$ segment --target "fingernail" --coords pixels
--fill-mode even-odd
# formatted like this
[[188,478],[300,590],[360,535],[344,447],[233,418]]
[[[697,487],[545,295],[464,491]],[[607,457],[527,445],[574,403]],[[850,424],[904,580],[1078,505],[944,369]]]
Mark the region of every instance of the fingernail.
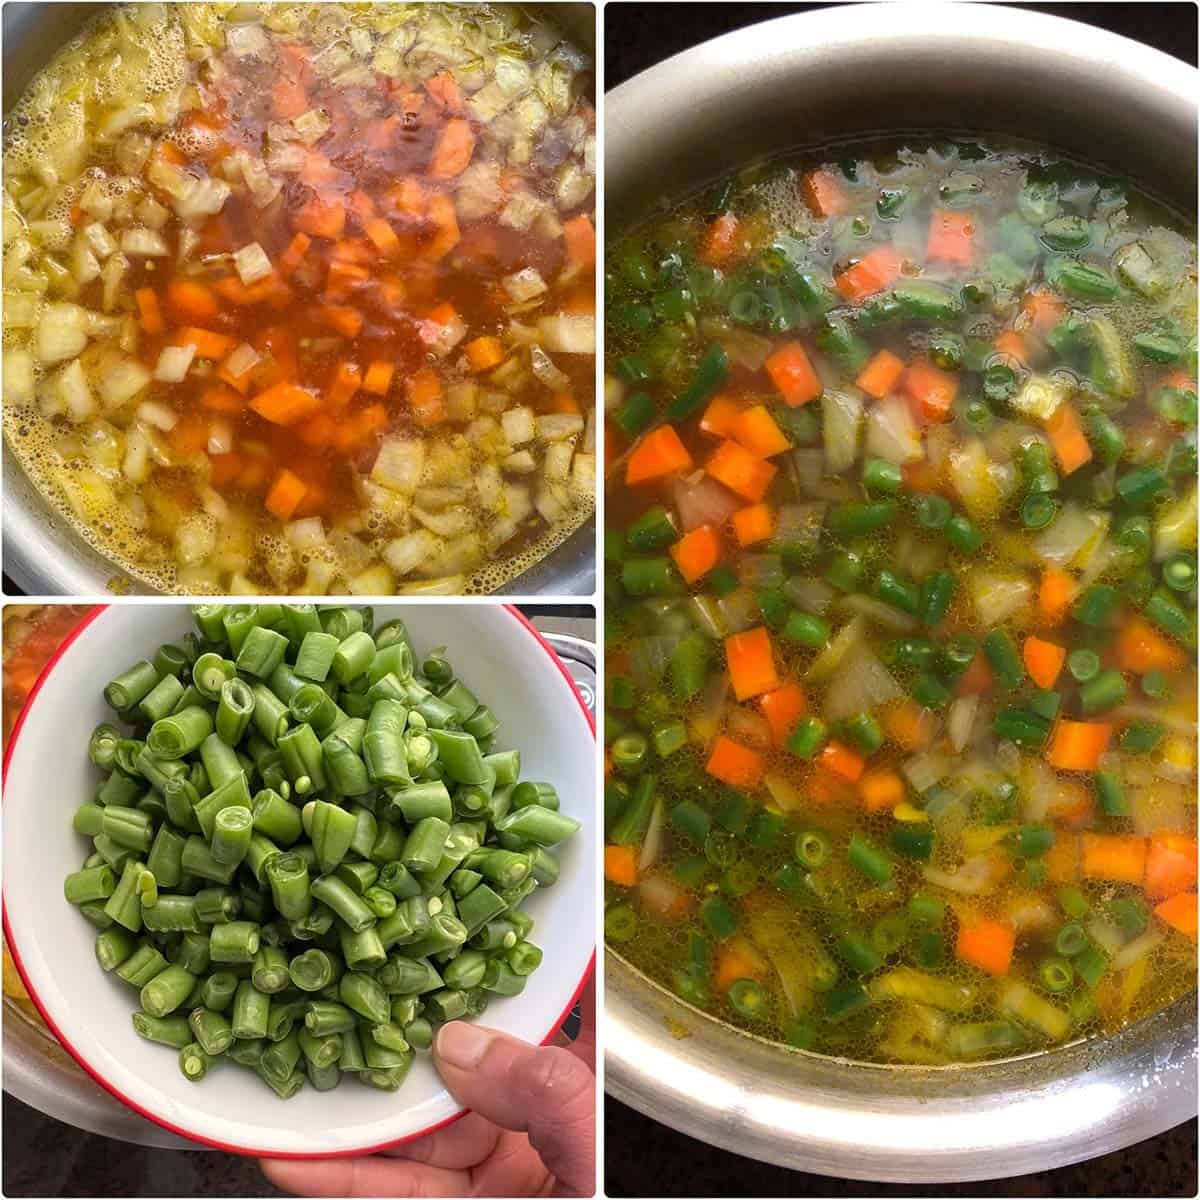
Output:
[[492,1031],[461,1021],[456,1021],[443,1026],[437,1037],[436,1050],[438,1057],[451,1066],[464,1070],[474,1069],[478,1066],[494,1038]]

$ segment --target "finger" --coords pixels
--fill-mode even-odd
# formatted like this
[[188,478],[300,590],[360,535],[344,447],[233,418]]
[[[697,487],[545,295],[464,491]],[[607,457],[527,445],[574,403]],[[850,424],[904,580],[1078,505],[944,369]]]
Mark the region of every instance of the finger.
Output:
[[557,1047],[537,1048],[495,1031],[459,1021],[441,1027],[435,1045],[435,1064],[455,1098],[483,1116],[508,1129],[524,1130],[565,1193],[590,1195],[594,1189],[595,1155],[594,1143],[595,1078],[586,1065],[570,1052]]
[[439,1168],[458,1169],[471,1168],[482,1162],[493,1152],[501,1132],[497,1126],[475,1113],[469,1114],[448,1127],[433,1134],[386,1150],[384,1154]]
[[470,1176],[468,1172],[445,1169],[367,1154],[356,1158],[344,1158],[321,1161],[262,1159],[260,1164],[268,1179],[278,1187],[295,1195],[318,1197],[458,1197],[470,1194]]

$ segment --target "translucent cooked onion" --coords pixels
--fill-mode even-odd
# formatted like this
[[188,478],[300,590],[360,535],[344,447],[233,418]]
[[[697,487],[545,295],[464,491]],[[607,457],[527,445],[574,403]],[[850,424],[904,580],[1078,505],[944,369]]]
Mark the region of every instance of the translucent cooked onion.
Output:
[[159,382],[178,383],[186,377],[196,353],[196,347],[190,344],[179,346],[165,346],[160,352],[154,371],[154,379]]
[[740,499],[718,482],[703,472],[697,472],[693,475],[679,478],[674,485],[674,501],[683,531],[688,532],[702,525],[711,523],[719,528],[725,524],[742,504]]
[[549,352],[590,355],[595,353],[596,341],[596,324],[594,316],[559,313],[541,317],[537,323],[542,336],[543,344]]

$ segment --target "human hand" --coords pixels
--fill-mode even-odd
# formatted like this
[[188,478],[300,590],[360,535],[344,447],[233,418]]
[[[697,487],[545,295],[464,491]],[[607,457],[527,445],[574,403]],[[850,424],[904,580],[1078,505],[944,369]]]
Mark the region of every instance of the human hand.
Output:
[[451,1094],[471,1112],[445,1129],[374,1155],[317,1161],[262,1160],[263,1172],[276,1186],[300,1195],[340,1197],[591,1196],[595,1189],[595,989],[593,976],[581,997],[583,1024],[577,1041],[539,1048],[478,1025],[456,1021],[440,1029],[433,1051],[435,1064]]

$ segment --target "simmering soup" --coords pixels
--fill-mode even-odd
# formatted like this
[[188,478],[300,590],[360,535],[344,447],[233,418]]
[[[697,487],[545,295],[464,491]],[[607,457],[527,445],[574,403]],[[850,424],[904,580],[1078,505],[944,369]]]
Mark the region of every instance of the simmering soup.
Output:
[[791,1046],[885,1063],[943,1063],[999,1058],[1111,1032],[1192,990],[1196,971],[1196,261],[1189,225],[1124,184],[1034,150],[929,141],[754,168],[654,220],[614,249],[607,268],[607,940],[621,955],[694,1007]]
[[104,12],[37,77],[4,127],[4,414],[6,437],[36,484],[86,538],[134,575],[163,589],[195,592],[359,592],[491,590],[529,566],[586,519],[594,492],[594,126],[587,61],[551,27],[512,9],[479,5],[134,4]]

